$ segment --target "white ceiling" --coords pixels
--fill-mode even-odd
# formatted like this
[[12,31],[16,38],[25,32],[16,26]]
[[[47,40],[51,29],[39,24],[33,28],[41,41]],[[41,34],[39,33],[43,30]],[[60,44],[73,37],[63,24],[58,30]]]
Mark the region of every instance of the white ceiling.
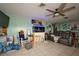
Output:
[[[11,16],[12,15],[23,16],[27,17],[25,16],[32,18],[38,18],[42,19],[47,20],[50,22],[55,22],[64,21],[67,19],[62,19],[64,18],[60,16],[55,18],[49,17],[44,16],[47,15],[51,12],[49,12],[44,9],[48,9],[46,8],[53,10],[59,7],[60,4],[56,3],[44,3],[47,5],[43,7],[39,7],[39,3],[3,3],[5,4],[1,3],[0,6],[0,10],[7,14],[7,15]],[[65,14],[70,18],[66,20],[79,20],[79,15],[78,17],[79,13],[79,4],[75,3],[73,4],[69,3],[71,4],[66,4],[68,5],[64,8],[72,7],[70,6],[76,6],[76,9],[73,10],[66,13]]]

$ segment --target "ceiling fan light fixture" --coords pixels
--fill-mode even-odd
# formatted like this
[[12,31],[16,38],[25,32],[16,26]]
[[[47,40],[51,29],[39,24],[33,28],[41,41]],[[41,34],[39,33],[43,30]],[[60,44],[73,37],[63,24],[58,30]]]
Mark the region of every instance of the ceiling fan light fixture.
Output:
[[59,14],[60,13],[56,13],[55,16],[58,16]]

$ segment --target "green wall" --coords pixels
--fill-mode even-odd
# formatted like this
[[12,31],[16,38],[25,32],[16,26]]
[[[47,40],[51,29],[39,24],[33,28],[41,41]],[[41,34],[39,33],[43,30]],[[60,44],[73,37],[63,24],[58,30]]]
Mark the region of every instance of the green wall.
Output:
[[32,32],[32,26],[30,18],[27,17],[17,16],[18,15],[14,16],[16,15],[11,15],[9,25],[8,31],[8,35],[13,35],[17,36],[19,31],[22,30],[24,30],[25,34],[29,31]]
[[56,26],[58,31],[69,31],[71,29],[70,24],[71,23],[65,22],[60,22],[62,23],[57,23]]
[[[74,24],[74,22],[72,23],[70,22],[60,22],[62,23],[57,23],[56,26],[58,31],[70,31],[71,30],[72,24]],[[79,39],[79,30],[76,30],[76,33]],[[79,25],[78,22],[77,25]]]

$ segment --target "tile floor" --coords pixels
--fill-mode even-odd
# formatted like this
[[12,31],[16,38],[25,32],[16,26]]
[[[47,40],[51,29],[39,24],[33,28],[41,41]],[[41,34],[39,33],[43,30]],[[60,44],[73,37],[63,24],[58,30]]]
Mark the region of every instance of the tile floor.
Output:
[[19,50],[15,50],[7,52],[8,53],[1,54],[1,56],[79,56],[79,48],[71,47],[58,43],[53,43],[55,42],[48,41],[48,43],[43,43],[45,42],[38,44],[34,45],[34,47],[32,49],[28,50],[24,49],[26,48],[22,48]]

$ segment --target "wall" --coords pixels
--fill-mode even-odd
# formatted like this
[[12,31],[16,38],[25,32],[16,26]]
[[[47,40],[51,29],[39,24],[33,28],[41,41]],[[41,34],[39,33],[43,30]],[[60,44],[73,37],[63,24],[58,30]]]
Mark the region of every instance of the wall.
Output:
[[[73,24],[77,24],[78,29],[77,34],[79,37],[79,20],[75,20],[73,21],[65,21],[57,23],[55,23],[58,31],[67,31],[71,30],[71,28],[75,25]],[[53,23],[49,23],[46,25],[51,25]],[[51,29],[53,33],[53,26]],[[48,29],[45,30],[48,31]]]
[[[15,15],[10,15],[10,18],[8,30],[8,35],[12,35],[17,36],[19,31],[22,30],[24,30],[25,34],[25,36],[27,32],[31,32],[32,34],[32,26],[33,26],[31,22],[31,19],[33,18],[28,17],[24,16],[26,17],[22,16],[24,17]],[[44,24],[45,27],[45,22],[43,22]]]
[[64,31],[71,30],[71,29],[74,25],[75,23],[77,26],[79,30],[79,21],[68,21],[66,22],[61,22],[56,24],[57,30],[60,31]]
[[79,20],[77,21],[70,22],[71,27],[73,27],[74,24],[78,25],[77,26],[78,32],[77,30],[77,35],[79,38]]
[[77,20],[78,21],[73,21],[65,22],[57,23],[56,26],[58,31],[66,31],[71,30],[71,29],[74,25],[75,23],[77,26],[78,31],[77,29],[76,32],[76,33],[79,38],[79,21]]
[[32,31],[32,26],[31,21],[28,17],[24,17],[15,15],[10,15],[10,20],[8,30],[8,35],[13,35],[17,36],[19,31],[22,30],[26,31],[24,32],[27,33],[29,31],[33,32]]
[[67,31],[71,30],[71,27],[69,22],[60,22],[62,23],[58,23],[56,24],[57,30],[58,31]]
[[[51,29],[53,33],[53,27],[51,28],[48,27],[49,25],[52,26],[52,23],[47,22],[45,23],[45,32],[49,32]],[[48,28],[47,28],[48,27]]]

